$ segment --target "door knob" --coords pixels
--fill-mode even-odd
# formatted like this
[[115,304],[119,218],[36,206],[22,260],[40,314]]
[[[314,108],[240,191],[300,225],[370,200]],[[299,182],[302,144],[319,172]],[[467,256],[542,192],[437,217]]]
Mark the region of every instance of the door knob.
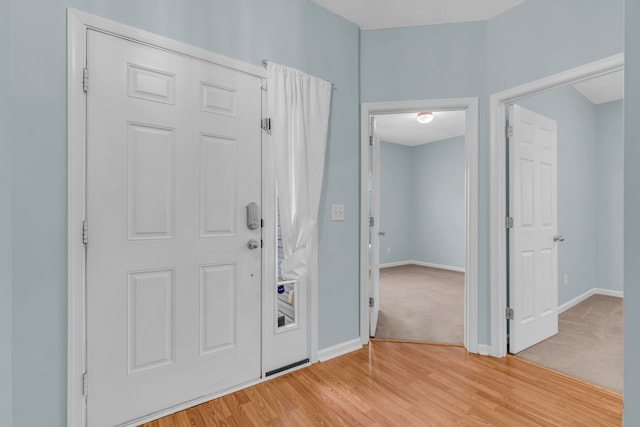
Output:
[[385,236],[386,234],[386,232],[385,231],[381,231],[377,234],[379,234],[379,236]]
[[252,239],[248,241],[247,246],[249,249],[253,250],[257,249],[260,245],[260,244],[257,240],[253,239]]
[[560,235],[555,235],[554,237],[554,241],[557,242],[563,242],[564,240],[564,236]]

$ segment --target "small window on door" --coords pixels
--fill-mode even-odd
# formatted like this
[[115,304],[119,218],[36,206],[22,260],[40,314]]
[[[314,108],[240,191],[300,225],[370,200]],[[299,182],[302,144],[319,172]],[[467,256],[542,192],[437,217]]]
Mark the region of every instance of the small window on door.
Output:
[[276,198],[276,240],[277,244],[276,257],[276,266],[277,276],[275,297],[276,295],[276,324],[279,331],[296,326],[296,322],[298,311],[298,280],[288,280],[283,278],[281,266],[284,259],[284,250],[280,216],[279,204]]

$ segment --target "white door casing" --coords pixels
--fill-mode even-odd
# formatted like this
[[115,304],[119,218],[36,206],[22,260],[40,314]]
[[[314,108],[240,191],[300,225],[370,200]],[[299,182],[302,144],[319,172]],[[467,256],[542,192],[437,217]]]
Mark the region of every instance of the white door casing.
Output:
[[491,344],[488,349],[488,354],[497,357],[504,357],[507,352],[507,323],[505,312],[507,305],[507,259],[505,217],[507,198],[506,180],[507,176],[505,135],[504,127],[505,121],[505,106],[512,102],[596,77],[619,71],[624,69],[624,54],[621,53],[605,58],[492,94],[490,98],[490,252],[490,301],[491,305],[490,322]]
[[90,228],[87,255],[87,322],[88,418],[90,426],[122,424],[194,399],[219,392],[260,377],[261,250],[246,247],[249,240],[261,241],[261,229],[251,230],[246,225],[246,205],[251,202],[261,203],[261,127],[261,79],[246,73],[90,30],[87,39],[87,64],[90,80],[87,102],[87,220]]
[[407,113],[419,111],[442,111],[461,110],[465,111],[465,170],[466,226],[466,251],[464,321],[464,346],[471,353],[488,354],[488,346],[478,344],[478,174],[478,98],[452,98],[444,99],[400,101],[363,103],[361,107],[361,157],[360,244],[360,339],[362,344],[368,343],[370,335],[370,310],[369,306],[370,282],[369,215],[368,175],[370,159],[369,149],[370,119],[372,115]]
[[510,324],[510,353],[516,353],[558,333],[557,288],[557,243],[554,238],[557,233],[557,125],[554,120],[528,110],[518,105],[509,105],[509,125],[512,131],[509,141],[509,216],[513,218],[513,226],[509,231],[510,265],[509,273],[510,307],[513,311],[513,319]]
[[370,300],[369,317],[369,336],[374,337],[376,332],[379,313],[380,302],[379,291],[380,265],[380,232],[379,223],[380,203],[379,199],[380,171],[380,145],[378,136],[376,130],[376,120],[375,116],[370,116],[370,135],[372,143],[369,146],[369,171],[371,182],[370,211],[373,222],[372,226],[370,222],[370,260],[369,283],[369,296]]

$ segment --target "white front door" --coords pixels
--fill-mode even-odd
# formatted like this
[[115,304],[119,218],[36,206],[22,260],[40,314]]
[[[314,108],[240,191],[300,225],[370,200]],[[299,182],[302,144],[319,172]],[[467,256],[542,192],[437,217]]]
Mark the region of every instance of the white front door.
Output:
[[[89,85],[87,97],[87,317],[88,425],[92,426],[115,426],[200,397],[211,395],[260,377],[261,229],[248,229],[245,207],[252,202],[261,203],[261,79],[232,69],[90,30],[87,41]],[[252,239],[258,246],[252,250],[247,245]]]
[[513,131],[508,143],[509,157],[509,216],[513,218],[513,226],[509,233],[510,272],[509,277],[510,307],[513,311],[513,319],[510,323],[509,352],[516,353],[558,333],[557,286],[557,243],[555,239],[557,231],[557,123],[553,120],[513,104],[509,108],[509,121]]
[[376,131],[376,123],[375,116],[371,116],[370,121],[369,169],[370,183],[371,184],[369,201],[370,217],[374,219],[370,222],[370,245],[369,243],[370,253],[369,285],[370,309],[369,318],[370,328],[370,336],[374,337],[376,332],[379,313],[379,284],[380,268],[379,264],[380,258],[380,236],[379,223],[380,205],[379,201],[380,189],[380,146],[378,137]]

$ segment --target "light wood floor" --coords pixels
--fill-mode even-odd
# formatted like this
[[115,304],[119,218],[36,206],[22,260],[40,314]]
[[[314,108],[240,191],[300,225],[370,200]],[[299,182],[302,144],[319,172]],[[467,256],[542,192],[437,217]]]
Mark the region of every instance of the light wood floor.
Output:
[[621,426],[622,399],[620,395],[573,379],[514,357],[499,359],[468,354],[462,347],[383,341],[373,341],[370,345],[347,355],[308,367],[147,424],[146,427],[255,426],[546,426]]

